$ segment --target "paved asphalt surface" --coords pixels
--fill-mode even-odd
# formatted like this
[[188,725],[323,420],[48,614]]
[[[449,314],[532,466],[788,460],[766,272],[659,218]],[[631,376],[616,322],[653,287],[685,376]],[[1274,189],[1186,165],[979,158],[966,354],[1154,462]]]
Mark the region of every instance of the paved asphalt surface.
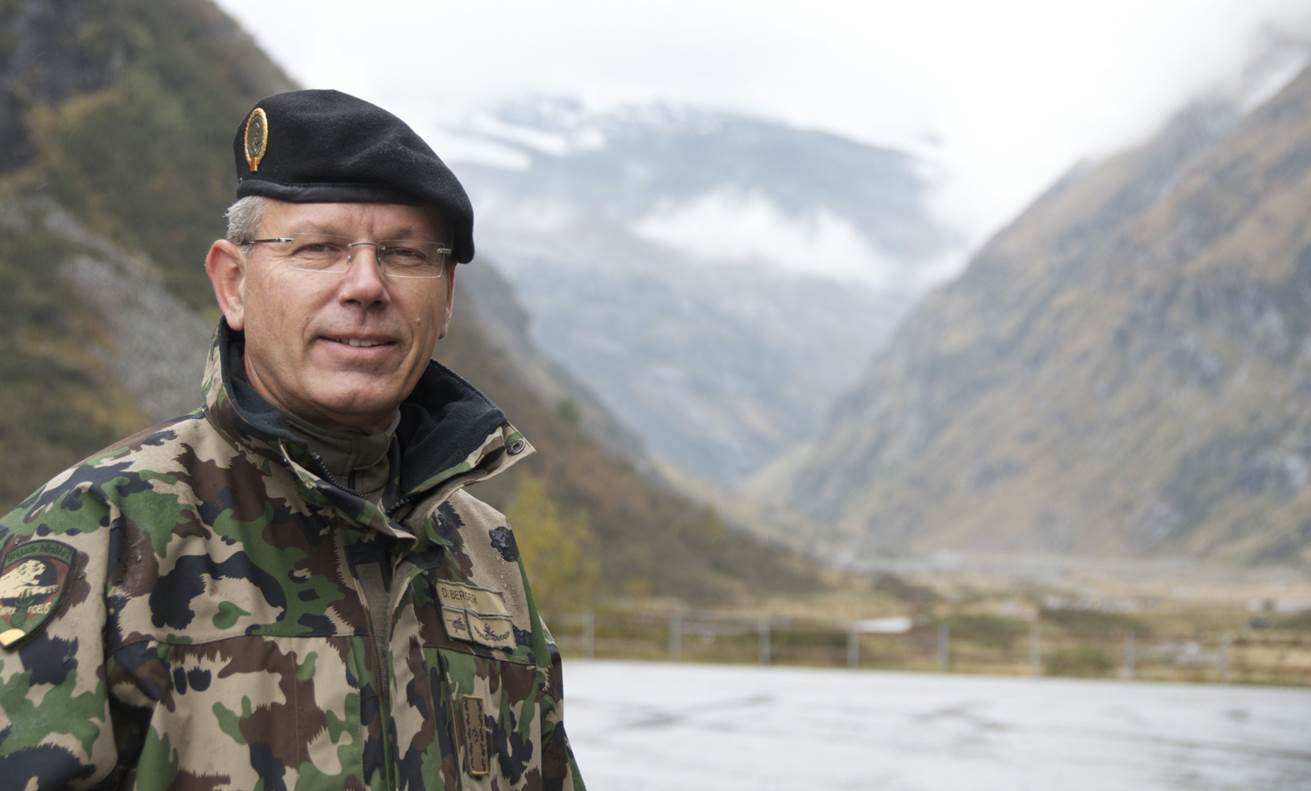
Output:
[[590,791],[727,791],[733,789],[882,789],[897,791],[984,789],[1132,790],[1311,789],[1311,689],[982,677],[809,669],[565,660],[566,723]]

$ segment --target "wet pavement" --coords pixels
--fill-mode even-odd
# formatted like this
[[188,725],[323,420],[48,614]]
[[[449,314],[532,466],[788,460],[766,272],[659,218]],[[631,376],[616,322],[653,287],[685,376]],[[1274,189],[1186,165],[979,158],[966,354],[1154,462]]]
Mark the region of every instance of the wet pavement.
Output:
[[565,660],[566,723],[590,791],[777,789],[1017,789],[1104,790],[1311,789],[1311,689],[986,677],[785,668]]

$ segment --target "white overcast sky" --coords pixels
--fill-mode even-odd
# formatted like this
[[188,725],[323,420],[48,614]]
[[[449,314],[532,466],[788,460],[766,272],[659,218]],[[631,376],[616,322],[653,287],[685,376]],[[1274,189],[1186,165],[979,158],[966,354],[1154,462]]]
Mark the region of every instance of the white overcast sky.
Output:
[[[1109,152],[1149,133],[1188,98],[1213,89],[1249,92],[1255,88],[1253,56],[1280,41],[1285,54],[1311,47],[1311,4],[1303,0],[1115,0],[1064,2],[1059,0],[840,2],[809,0],[594,2],[587,0],[422,2],[334,0],[218,0],[305,87],[336,87],[392,109],[429,137],[437,132],[424,124],[440,111],[455,121],[499,100],[534,93],[573,95],[596,107],[659,100],[734,110],[843,134],[862,141],[903,147],[925,156],[943,181],[939,209],[977,243],[1079,159]],[[1284,58],[1282,76],[1291,76],[1292,55]]]

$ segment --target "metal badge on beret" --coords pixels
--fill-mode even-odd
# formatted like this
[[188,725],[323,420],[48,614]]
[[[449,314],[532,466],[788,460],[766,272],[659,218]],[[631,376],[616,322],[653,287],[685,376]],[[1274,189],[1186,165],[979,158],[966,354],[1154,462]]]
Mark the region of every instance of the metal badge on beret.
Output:
[[257,171],[260,163],[266,152],[268,140],[268,120],[264,109],[256,107],[249,115],[246,122],[244,132],[244,148],[246,160],[252,173]]

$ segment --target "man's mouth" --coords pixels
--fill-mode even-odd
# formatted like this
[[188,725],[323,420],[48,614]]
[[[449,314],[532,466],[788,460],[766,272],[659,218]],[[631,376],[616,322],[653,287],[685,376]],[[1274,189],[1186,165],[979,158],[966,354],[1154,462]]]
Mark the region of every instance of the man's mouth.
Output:
[[387,345],[391,345],[394,341],[387,340],[341,337],[327,337],[326,339],[333,342],[338,343],[357,348],[369,348]]

